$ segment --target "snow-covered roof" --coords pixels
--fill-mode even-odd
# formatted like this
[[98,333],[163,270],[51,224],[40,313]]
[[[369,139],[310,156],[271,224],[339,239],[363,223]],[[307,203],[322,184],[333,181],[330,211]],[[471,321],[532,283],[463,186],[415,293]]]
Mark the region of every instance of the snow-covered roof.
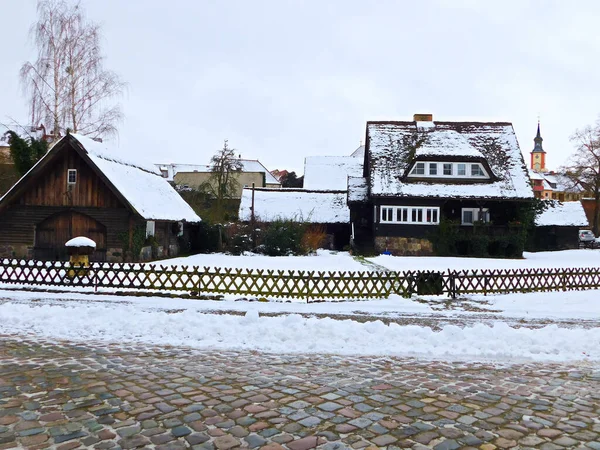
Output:
[[[279,219],[311,223],[348,223],[350,219],[350,213],[346,201],[346,191],[315,191],[300,189],[285,189],[254,189],[254,196],[255,218],[259,220],[268,222]],[[252,189],[243,189],[239,211],[239,219],[245,221],[251,220]]]
[[98,142],[82,135],[73,134],[69,135],[78,141],[90,159],[141,217],[147,220],[156,220],[198,222],[201,220],[193,210],[183,199],[152,164],[145,164],[127,159],[106,144]]
[[363,202],[368,200],[368,183],[366,178],[362,177],[348,177],[348,202]]
[[581,202],[577,201],[560,203],[561,202],[551,201],[547,201],[548,205],[547,209],[540,214],[536,219],[536,226],[568,226],[585,227],[590,225]]
[[544,176],[541,174],[532,170],[529,170],[529,175],[531,180],[544,180]]
[[[512,124],[504,122],[434,122],[434,127],[417,129],[416,122],[368,122],[366,149],[369,160],[369,181],[370,195],[375,196],[402,197],[414,197],[516,199],[533,199],[533,193],[527,170]],[[430,157],[487,161],[493,175],[491,181],[465,184],[458,183],[454,180],[447,182],[438,179],[430,181],[407,181],[405,177],[407,170],[414,161],[415,157],[420,158]]]
[[361,176],[363,169],[363,159],[357,157],[347,156],[310,156],[305,158],[304,181],[303,185],[305,189],[320,190],[346,190],[348,176]]
[[365,146],[364,145],[360,145],[354,152],[352,152],[350,156],[363,159],[364,157],[365,150]]
[[[180,164],[172,163],[170,164],[155,164],[155,167],[168,172],[167,180],[172,181],[177,173],[209,172],[211,171],[211,165],[185,164]],[[281,184],[258,160],[239,159],[242,164],[242,172],[248,172],[265,173],[265,180],[266,184]]]
[[433,133],[433,127],[428,127],[426,131],[430,132],[426,141],[416,149],[415,156],[418,158],[422,156],[445,156],[472,158],[483,158],[483,154],[478,149],[472,145],[466,137],[453,130],[439,130]]

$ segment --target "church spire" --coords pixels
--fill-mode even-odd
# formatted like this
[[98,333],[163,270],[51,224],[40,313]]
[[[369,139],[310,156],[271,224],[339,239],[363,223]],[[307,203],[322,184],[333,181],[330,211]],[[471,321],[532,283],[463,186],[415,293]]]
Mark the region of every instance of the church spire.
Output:
[[541,137],[540,126],[540,122],[538,121],[537,133],[535,138],[534,139],[534,147],[533,152],[537,152],[544,153],[546,152],[543,150],[542,144],[543,138]]
[[531,152],[531,163],[530,168],[537,172],[544,172],[548,169],[545,168],[545,157],[546,153],[542,146],[543,137],[542,139],[540,129],[540,123],[538,119],[538,124],[536,137],[534,139],[534,148]]

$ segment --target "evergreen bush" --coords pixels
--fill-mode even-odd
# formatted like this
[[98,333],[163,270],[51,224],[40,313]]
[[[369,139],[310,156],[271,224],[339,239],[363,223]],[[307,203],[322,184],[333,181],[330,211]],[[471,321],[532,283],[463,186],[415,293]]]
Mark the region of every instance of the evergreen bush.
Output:
[[262,236],[262,244],[258,249],[263,253],[270,256],[277,256],[296,255],[303,254],[302,243],[302,239],[307,225],[289,220],[277,220],[270,223]]

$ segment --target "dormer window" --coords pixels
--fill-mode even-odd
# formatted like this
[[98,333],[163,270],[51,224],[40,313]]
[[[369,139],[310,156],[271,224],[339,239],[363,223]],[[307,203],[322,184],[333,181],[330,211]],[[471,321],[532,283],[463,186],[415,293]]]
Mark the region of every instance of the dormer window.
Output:
[[416,163],[413,170],[411,174],[414,175],[424,175],[425,173],[425,163],[421,162],[417,162],[419,163]]
[[75,169],[68,169],[67,180],[67,184],[70,185],[75,185],[77,182],[77,170]]
[[484,176],[483,170],[479,164],[472,164],[471,167],[471,176]]
[[476,179],[489,179],[490,177],[484,166],[480,163],[458,162],[416,162],[408,177],[425,178],[436,178],[441,179],[445,178]]

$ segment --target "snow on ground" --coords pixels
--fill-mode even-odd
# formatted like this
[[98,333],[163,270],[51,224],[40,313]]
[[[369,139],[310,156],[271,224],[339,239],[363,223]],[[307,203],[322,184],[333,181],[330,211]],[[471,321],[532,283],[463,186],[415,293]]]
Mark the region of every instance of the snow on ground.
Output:
[[176,258],[148,263],[147,264],[159,266],[181,265],[205,267],[263,269],[290,270],[332,271],[336,270],[347,271],[368,271],[373,269],[364,265],[350,256],[348,252],[336,252],[320,249],[315,256],[290,256],[272,257],[263,255],[248,253],[239,256],[229,255],[223,253],[205,254],[199,254],[186,257]]
[[367,260],[395,271],[420,270],[429,270],[440,271],[449,270],[504,269],[554,268],[600,267],[600,250],[581,249],[552,252],[538,252],[534,253],[524,252],[524,259],[503,259],[481,258],[451,257],[398,257],[387,255],[381,255]]
[[311,270],[366,271],[375,269],[368,264],[370,262],[394,271],[421,270],[431,270],[440,271],[449,270],[502,269],[596,267],[600,266],[600,250],[584,249],[534,253],[524,252],[524,259],[503,259],[481,258],[451,257],[416,257],[381,255],[366,259],[367,265],[355,259],[347,252],[338,252],[320,249],[315,256],[296,256],[274,257],[249,253],[239,256],[228,255],[223,253],[207,254],[201,254],[153,262],[147,264],[160,266],[177,265],[237,268],[246,268],[288,270]]
[[[69,295],[70,301],[62,294],[0,291],[0,334],[30,334],[41,337],[79,341],[133,342],[160,345],[182,345],[204,349],[228,349],[253,350],[281,353],[319,353],[409,356],[432,359],[513,361],[518,360],[553,361],[569,361],[584,360],[600,363],[600,328],[568,328],[550,325],[539,328],[513,328],[502,320],[487,321],[462,327],[445,323],[438,332],[426,326],[386,324],[379,320],[367,322],[318,317],[303,317],[299,313],[359,315],[367,314],[377,318],[400,316],[426,317],[433,314],[435,304],[422,303],[422,299],[404,299],[396,297],[380,301],[299,304],[194,300],[159,298]],[[600,291],[529,294],[473,298],[470,303],[494,310],[500,307],[505,308],[499,315],[531,318],[538,315],[552,314],[557,317],[599,317],[600,310]],[[450,318],[460,313],[454,310],[435,311]],[[237,309],[245,315],[214,314]],[[482,313],[459,311],[477,318]],[[265,313],[281,313],[275,317],[265,317]]]
[[[223,301],[146,297],[4,291],[0,291],[0,334],[31,334],[42,337],[80,341],[101,340],[112,342],[136,342],[160,345],[181,345],[210,349],[246,349],[283,353],[293,352],[414,356],[419,358],[504,361],[527,360],[553,361],[584,360],[600,363],[600,290],[482,296],[478,295],[452,300],[445,297],[431,297],[404,299],[397,296],[384,300],[312,303],[269,303],[238,301],[231,295]],[[505,260],[423,257],[417,258],[382,256],[370,258],[370,262],[396,270],[433,270],[458,269],[598,266],[600,252],[592,250],[572,250],[552,253],[527,253],[523,260]],[[301,270],[373,270],[345,253],[319,251],[318,256],[273,258],[259,255],[229,256],[221,254],[202,255],[157,262],[158,265],[173,265]],[[376,319],[435,317],[447,318],[437,331],[427,326],[388,324]],[[553,324],[537,328],[513,328],[516,319],[530,320],[571,321],[571,328]],[[447,323],[458,317],[470,317],[463,327]],[[576,327],[578,321],[591,321],[592,328]],[[305,317],[308,313],[320,317]]]
[[199,314],[190,312],[176,313],[142,309],[133,305],[97,305],[91,306],[78,304],[61,306],[6,303],[0,305],[0,334],[25,333],[41,337],[82,341],[97,340],[113,342],[137,342],[162,345],[183,345],[197,348],[253,350],[281,353],[309,353],[360,354],[455,359],[517,359],[562,361],[586,359],[600,361],[600,328],[586,329],[567,329],[551,325],[540,329],[512,328],[502,322],[491,326],[480,324],[463,328],[448,324],[438,333],[426,327],[414,326],[386,325],[380,321],[362,323],[350,320],[304,318],[297,314],[274,317],[260,317],[258,311],[250,310],[244,316]]

